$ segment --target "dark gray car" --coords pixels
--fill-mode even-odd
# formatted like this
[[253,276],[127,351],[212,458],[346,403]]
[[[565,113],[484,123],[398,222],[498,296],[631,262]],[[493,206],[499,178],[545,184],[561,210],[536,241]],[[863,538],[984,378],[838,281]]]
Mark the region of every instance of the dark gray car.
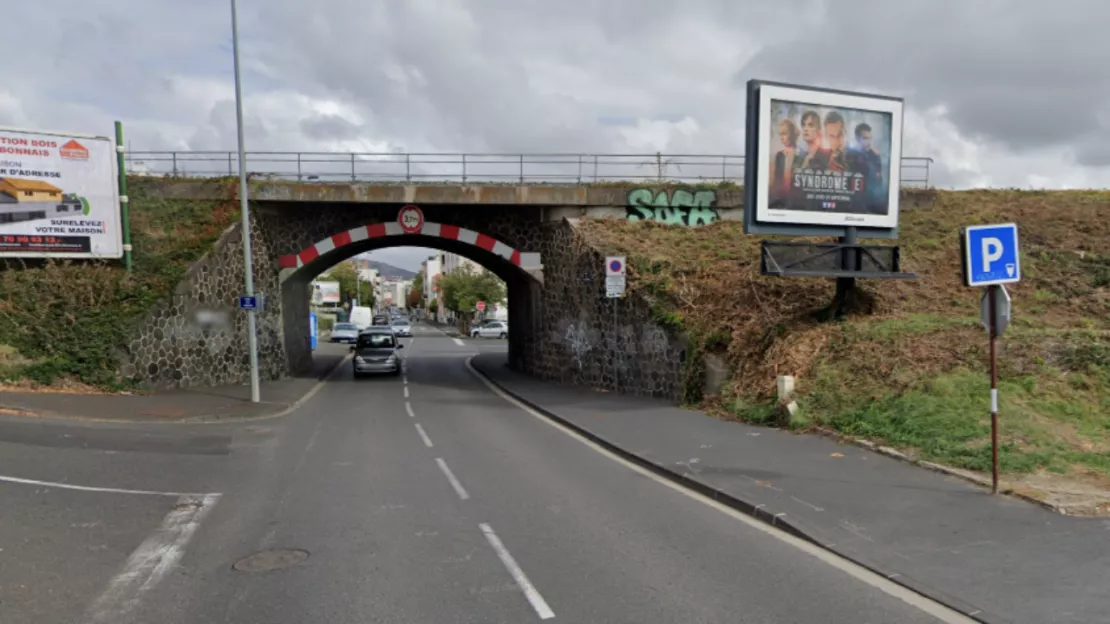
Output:
[[382,373],[397,375],[401,373],[401,365],[396,351],[403,348],[390,328],[386,327],[382,329],[372,329],[361,332],[358,337],[357,342],[351,349],[355,354],[353,361],[353,369],[354,377],[359,378],[368,374]]

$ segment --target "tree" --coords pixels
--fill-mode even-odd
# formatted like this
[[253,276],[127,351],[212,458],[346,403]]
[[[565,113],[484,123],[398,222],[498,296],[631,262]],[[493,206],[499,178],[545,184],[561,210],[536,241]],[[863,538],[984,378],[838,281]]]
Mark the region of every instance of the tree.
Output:
[[414,285],[412,289],[409,291],[406,303],[406,307],[409,309],[415,309],[423,307],[423,294],[422,290]]
[[359,279],[359,272],[353,263],[345,261],[334,266],[325,273],[319,279],[335,281],[340,284],[340,298],[343,303],[353,301],[358,293],[361,305],[373,307],[374,303],[373,285],[369,282],[361,279],[361,285],[355,286]]
[[478,301],[494,304],[504,301],[506,293],[505,283],[491,272],[485,269],[477,273],[468,265],[464,265],[443,276],[439,284],[441,297],[445,308],[454,312],[464,319],[468,319],[472,316]]

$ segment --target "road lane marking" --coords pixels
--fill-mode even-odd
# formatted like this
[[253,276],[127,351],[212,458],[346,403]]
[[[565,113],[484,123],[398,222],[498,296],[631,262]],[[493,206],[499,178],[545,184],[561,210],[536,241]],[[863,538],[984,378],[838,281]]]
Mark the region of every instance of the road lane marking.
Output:
[[16,477],[0,475],[0,482],[4,482],[45,487],[50,488],[92,492],[137,495],[146,495],[176,497],[190,497],[219,496],[219,494],[193,493],[144,490],[104,487],[87,486],[65,483],[27,479]]
[[705,495],[676,483],[620,456],[573,430],[551,419],[504,391],[476,369],[468,358],[466,365],[472,374],[493,393],[537,419],[576,440],[598,453],[627,468],[679,493],[719,511],[751,527],[800,550],[843,572],[948,624],[975,624],[975,620],[939,602],[935,601],[858,564],[842,557],[831,551],[771,526]]
[[459,338],[453,338],[454,343],[459,346],[465,346],[465,343]]
[[415,427],[424,443],[428,448],[432,448],[433,444],[429,437],[423,428],[420,423],[414,423]]
[[539,592],[531,582],[488,523],[483,523],[478,526],[507,570],[537,614],[542,620],[551,619],[556,616]]
[[405,408],[407,413],[410,418],[415,418],[415,415],[412,407],[410,402],[406,400],[405,404]]
[[461,500],[466,500],[470,497],[460,482],[453,473],[442,458],[436,458],[436,462],[439,467]]
[[407,398],[409,398],[409,390],[407,386],[403,388],[404,397]]
[[205,517],[220,499],[219,493],[199,496],[182,496],[164,519],[160,527],[152,534],[132,553],[121,572],[111,580],[108,587],[92,606],[89,613],[89,624],[116,624],[138,605],[144,594],[155,587],[167,573],[171,571],[183,556],[186,546]]

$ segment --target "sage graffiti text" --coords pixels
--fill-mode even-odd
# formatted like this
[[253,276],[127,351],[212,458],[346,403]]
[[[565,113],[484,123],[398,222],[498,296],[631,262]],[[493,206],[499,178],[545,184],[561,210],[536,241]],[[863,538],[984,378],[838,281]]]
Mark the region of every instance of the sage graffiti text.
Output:
[[627,217],[629,221],[653,220],[659,223],[668,224],[694,226],[712,223],[720,219],[716,209],[717,194],[715,190],[697,190],[675,189],[670,191],[645,188],[638,188],[628,192],[627,203]]

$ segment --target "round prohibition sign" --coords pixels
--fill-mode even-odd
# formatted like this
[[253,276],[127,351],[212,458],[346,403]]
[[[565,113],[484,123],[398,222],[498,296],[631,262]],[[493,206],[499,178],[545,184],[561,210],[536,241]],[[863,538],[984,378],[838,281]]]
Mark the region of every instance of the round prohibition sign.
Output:
[[403,207],[398,214],[398,222],[405,233],[410,234],[420,233],[424,224],[424,216],[421,209],[418,206],[409,204]]
[[609,263],[609,268],[612,273],[620,273],[622,266],[622,261],[614,259]]

